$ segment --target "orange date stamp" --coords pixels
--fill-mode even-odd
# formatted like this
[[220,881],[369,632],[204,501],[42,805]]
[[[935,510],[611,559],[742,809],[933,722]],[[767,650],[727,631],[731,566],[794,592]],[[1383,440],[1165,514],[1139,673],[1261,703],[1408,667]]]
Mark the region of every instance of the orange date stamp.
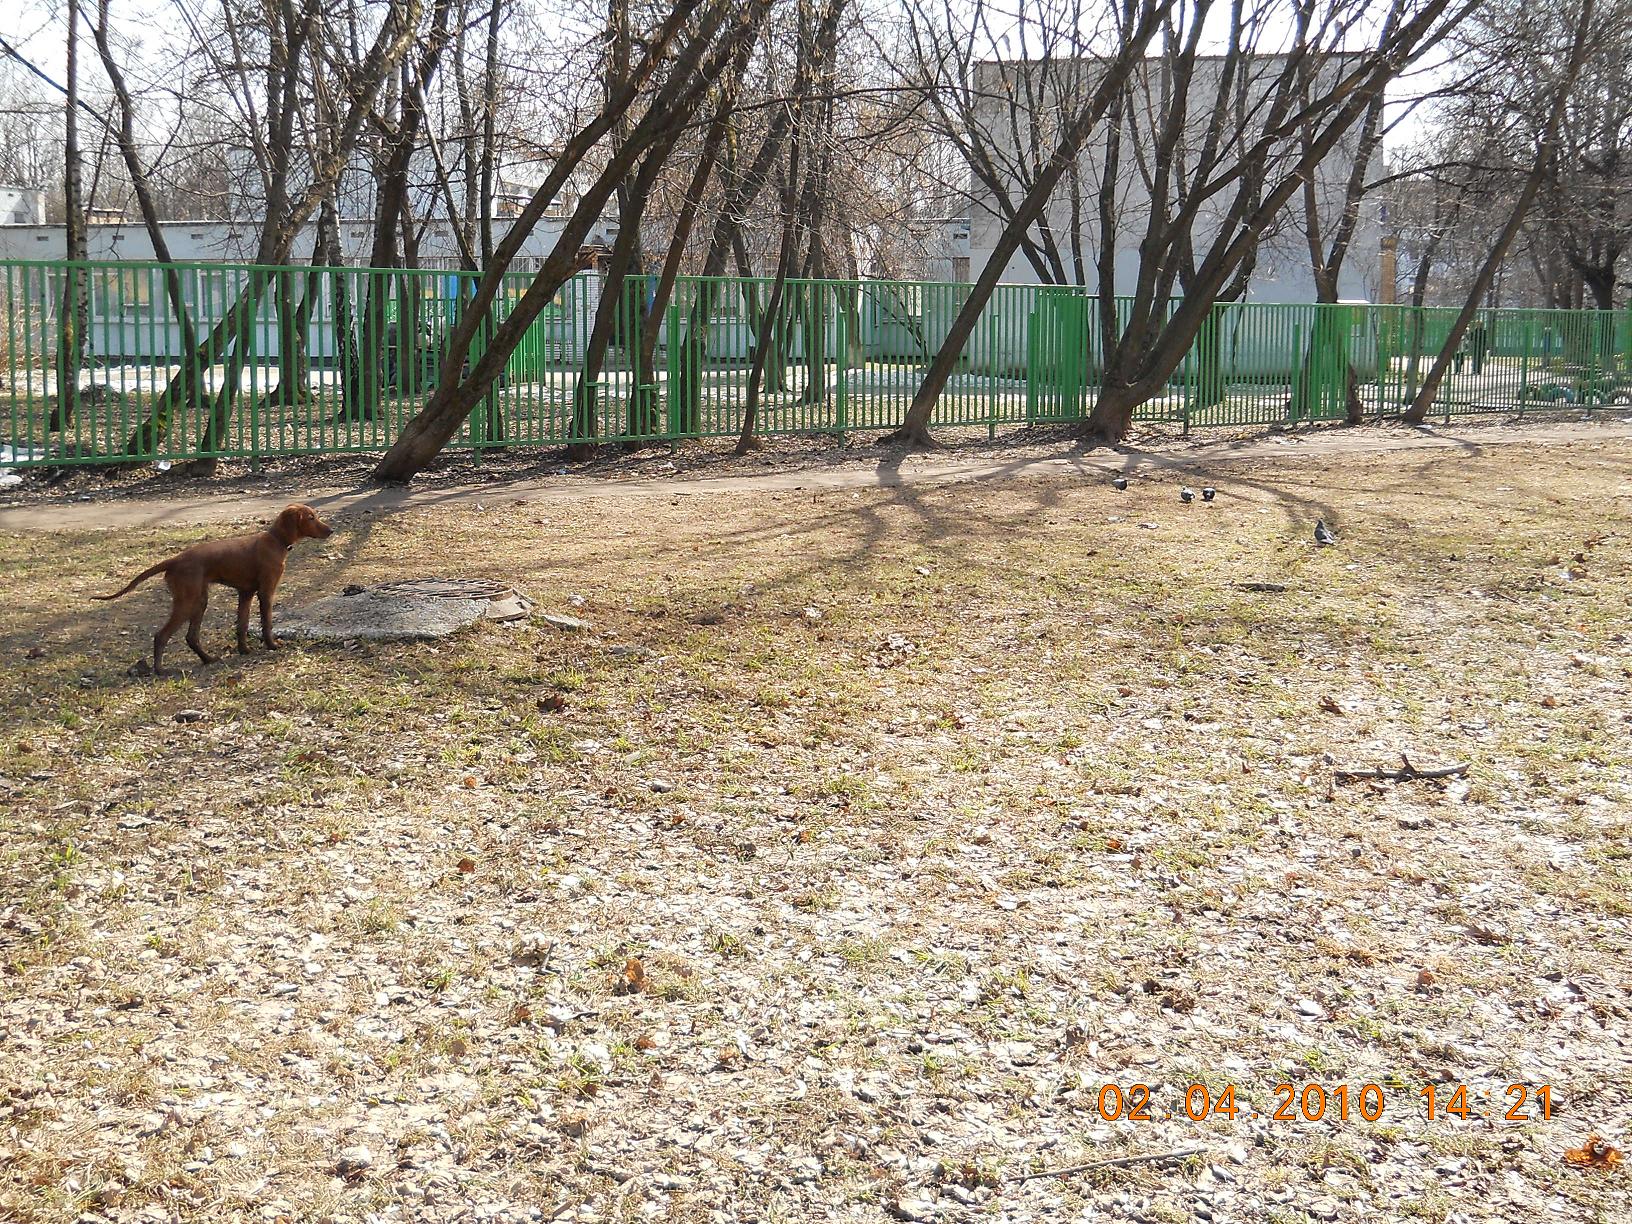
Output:
[[1104,1120],[1154,1121],[1187,1118],[1193,1121],[1246,1118],[1288,1122],[1334,1120],[1375,1122],[1382,1118],[1386,1109],[1407,1103],[1418,1116],[1429,1122],[1480,1119],[1517,1123],[1551,1119],[1554,1105],[1551,1086],[1516,1083],[1484,1090],[1461,1084],[1425,1084],[1418,1090],[1370,1083],[1358,1084],[1282,1083],[1273,1086],[1274,1105],[1237,1100],[1237,1087],[1229,1083],[1218,1089],[1198,1082],[1186,1086],[1178,1100],[1163,1100],[1174,1094],[1144,1083],[1102,1085],[1096,1107]]

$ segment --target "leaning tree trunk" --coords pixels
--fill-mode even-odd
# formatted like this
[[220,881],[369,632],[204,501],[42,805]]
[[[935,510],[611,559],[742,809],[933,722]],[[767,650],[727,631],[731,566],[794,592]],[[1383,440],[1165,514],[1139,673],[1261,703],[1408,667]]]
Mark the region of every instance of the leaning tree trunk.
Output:
[[607,272],[603,278],[595,316],[573,397],[573,418],[567,455],[571,462],[584,462],[593,456],[598,435],[600,377],[603,371],[607,352],[618,329],[619,317],[624,305],[624,286],[634,247],[633,241],[625,243],[621,230]]
[[787,277],[783,266],[770,289],[757,335],[745,400],[744,414],[735,451],[738,456],[746,454],[756,445],[755,434],[760,396],[772,348],[777,346],[773,332],[781,331],[782,299]]
[[[148,417],[127,439],[124,453],[133,456],[151,454],[168,433],[175,409],[184,404],[198,413],[207,401],[207,383],[215,366],[226,352],[236,344],[243,318],[242,303],[248,292],[247,287],[214,325],[204,339],[184,353],[178,370],[170,379]],[[184,335],[192,335],[190,324]]]
[[197,450],[203,462],[213,463],[216,453],[224,448],[233,409],[241,382],[246,361],[251,358],[252,334],[261,303],[267,288],[269,274],[257,268],[249,273],[249,283],[223,323],[227,325],[231,354],[225,365],[222,382],[214,399],[204,431],[198,439]]

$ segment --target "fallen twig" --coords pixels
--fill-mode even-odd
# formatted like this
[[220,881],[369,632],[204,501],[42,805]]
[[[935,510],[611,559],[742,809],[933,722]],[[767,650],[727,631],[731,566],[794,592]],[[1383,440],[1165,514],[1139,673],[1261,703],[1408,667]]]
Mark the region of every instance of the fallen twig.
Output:
[[1055,1169],[1007,1177],[1008,1182],[1021,1182],[1049,1177],[1058,1177],[1101,1169],[1128,1167],[1139,1164],[1178,1161],[1207,1153],[1205,1147],[1144,1154],[1097,1161]]
[[1466,761],[1447,766],[1418,769],[1404,753],[1401,753],[1402,767],[1398,769],[1360,768],[1333,768],[1334,779],[1340,781],[1369,779],[1393,781],[1432,780],[1465,775],[1470,766]]

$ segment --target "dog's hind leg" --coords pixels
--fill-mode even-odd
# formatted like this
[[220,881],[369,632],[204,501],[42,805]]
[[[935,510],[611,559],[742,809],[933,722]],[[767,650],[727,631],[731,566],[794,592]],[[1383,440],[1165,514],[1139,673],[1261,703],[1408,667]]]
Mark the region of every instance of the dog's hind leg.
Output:
[[162,656],[171,637],[188,619],[187,612],[179,600],[173,603],[169,617],[155,634],[153,640],[153,671],[156,675],[162,672]]
[[202,646],[200,638],[201,626],[208,602],[207,589],[201,592],[189,621],[186,639],[187,644],[206,665],[217,661]]

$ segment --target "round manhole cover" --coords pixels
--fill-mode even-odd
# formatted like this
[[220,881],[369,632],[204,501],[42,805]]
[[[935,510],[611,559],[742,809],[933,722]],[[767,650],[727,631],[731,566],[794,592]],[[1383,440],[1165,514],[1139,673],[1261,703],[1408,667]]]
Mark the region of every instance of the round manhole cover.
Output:
[[514,589],[510,585],[492,580],[465,579],[419,578],[394,581],[373,588],[375,592],[412,597],[459,600],[501,600],[511,595]]

